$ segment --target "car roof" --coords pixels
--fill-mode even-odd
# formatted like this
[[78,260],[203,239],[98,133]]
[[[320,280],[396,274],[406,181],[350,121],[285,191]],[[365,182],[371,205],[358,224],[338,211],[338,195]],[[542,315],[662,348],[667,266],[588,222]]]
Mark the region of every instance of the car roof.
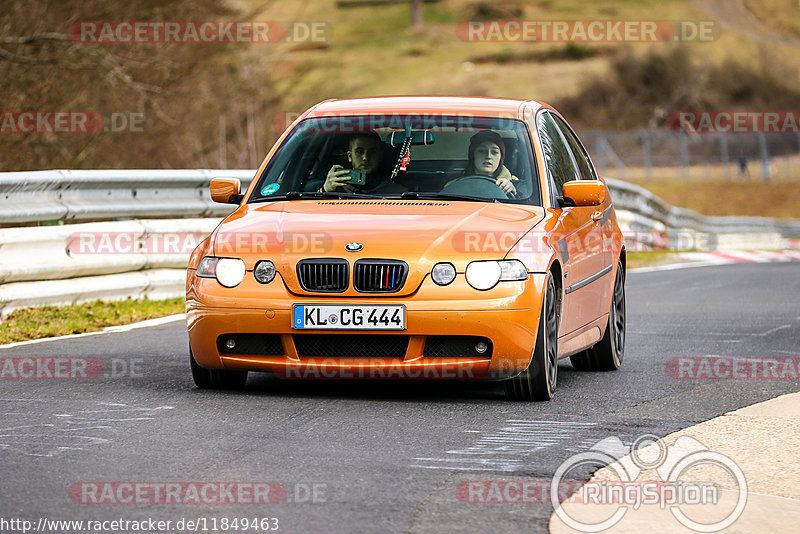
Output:
[[512,99],[481,97],[440,96],[389,96],[339,100],[326,100],[309,110],[307,117],[321,117],[333,115],[354,115],[391,113],[396,114],[439,114],[472,115],[477,114],[481,116],[500,117],[517,116],[522,105],[527,103],[535,111],[542,107],[550,107],[540,102]]

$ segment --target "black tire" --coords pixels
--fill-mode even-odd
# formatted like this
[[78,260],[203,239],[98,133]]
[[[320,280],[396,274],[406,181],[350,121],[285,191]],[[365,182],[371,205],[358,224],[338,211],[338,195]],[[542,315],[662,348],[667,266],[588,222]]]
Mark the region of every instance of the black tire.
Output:
[[536,342],[531,361],[527,369],[518,375],[509,379],[504,382],[507,399],[529,401],[533,400],[540,401],[550,400],[553,396],[557,385],[558,354],[557,345],[558,330],[560,314],[558,308],[555,282],[552,274],[548,273],[540,316]]
[[626,316],[625,295],[625,274],[622,262],[620,261],[617,268],[611,305],[605,333],[602,339],[594,346],[570,357],[573,366],[576,370],[585,371],[614,371],[620,367],[624,357]]
[[189,351],[192,376],[196,386],[201,389],[240,389],[245,385],[248,373],[247,371],[238,371],[211,369],[201,367],[195,360],[190,346]]

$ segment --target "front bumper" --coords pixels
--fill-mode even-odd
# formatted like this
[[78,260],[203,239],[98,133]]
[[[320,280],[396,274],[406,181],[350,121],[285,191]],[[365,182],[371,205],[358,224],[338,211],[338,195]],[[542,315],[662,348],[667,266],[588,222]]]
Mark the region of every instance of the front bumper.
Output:
[[[535,343],[545,274],[530,274],[524,282],[503,282],[489,291],[478,291],[468,287],[462,274],[450,286],[440,287],[427,278],[416,292],[406,297],[392,298],[385,295],[360,297],[300,296],[291,294],[278,279],[266,287],[245,282],[233,289],[222,288],[215,280],[193,277],[191,270],[187,282],[187,323],[191,348],[195,359],[200,366],[208,368],[272,372],[284,378],[330,378],[501,379],[516,375],[528,366]],[[403,304],[406,308],[406,327],[405,331],[346,330],[342,331],[304,329],[300,331],[292,329],[292,305],[311,304]],[[350,356],[317,354],[313,357],[299,354],[294,336],[316,334],[334,336],[408,336],[408,344],[404,354],[393,357],[381,357],[363,353]],[[491,356],[424,355],[427,336],[479,336],[491,340]],[[228,354],[218,343],[218,337],[232,334],[275,334],[280,336],[281,354]],[[233,305],[244,300],[248,307]]]

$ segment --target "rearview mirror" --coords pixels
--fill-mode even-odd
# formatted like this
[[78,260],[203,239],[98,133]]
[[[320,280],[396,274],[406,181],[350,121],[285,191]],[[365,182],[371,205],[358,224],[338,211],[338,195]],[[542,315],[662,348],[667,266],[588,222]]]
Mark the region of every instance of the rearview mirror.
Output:
[[601,181],[595,180],[575,180],[563,184],[563,199],[568,201],[571,200],[575,206],[596,206],[602,204],[605,199],[606,190],[604,185]]
[[240,204],[243,197],[240,193],[241,184],[239,179],[227,178],[213,178],[210,183],[210,192],[212,200],[219,203]]

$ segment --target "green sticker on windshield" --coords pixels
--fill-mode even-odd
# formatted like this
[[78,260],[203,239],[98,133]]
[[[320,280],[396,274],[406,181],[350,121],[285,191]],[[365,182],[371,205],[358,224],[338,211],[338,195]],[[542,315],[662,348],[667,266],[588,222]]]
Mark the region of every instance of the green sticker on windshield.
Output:
[[280,185],[280,184],[275,183],[267,185],[263,189],[262,187],[261,194],[264,195],[270,195],[274,193],[279,189]]

